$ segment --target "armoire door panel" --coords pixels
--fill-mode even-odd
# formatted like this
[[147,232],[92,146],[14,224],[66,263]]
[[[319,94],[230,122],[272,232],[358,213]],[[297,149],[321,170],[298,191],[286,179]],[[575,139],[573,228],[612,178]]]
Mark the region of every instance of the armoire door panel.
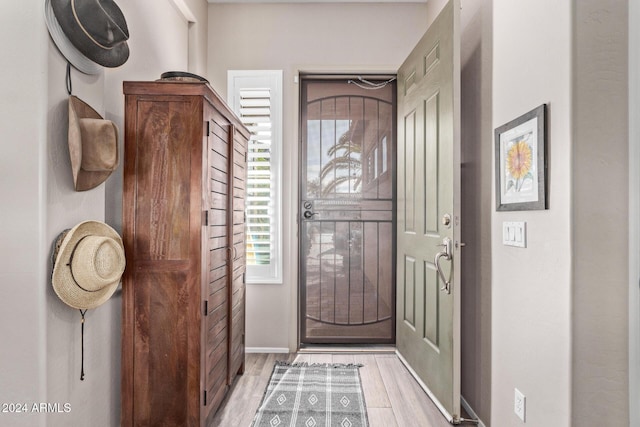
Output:
[[[188,361],[187,351],[177,352],[173,351],[174,347],[189,349],[189,338],[190,320],[187,313],[182,309],[185,296],[194,282],[189,280],[189,271],[184,272],[164,272],[137,274],[136,282],[135,312],[136,312],[134,365],[136,378],[134,392],[138,398],[135,408],[135,418],[142,421],[148,419],[151,426],[160,423],[167,425],[182,425],[186,419],[186,409],[177,396],[186,397],[189,391],[189,381],[188,372],[182,368]],[[154,390],[171,390],[172,394],[158,393],[150,393]]]
[[[207,230],[208,232],[208,236],[211,238],[221,237],[225,237],[226,239],[226,235],[228,228],[226,224],[222,225],[210,225]],[[213,213],[216,210],[212,210]]]
[[214,179],[212,179],[210,185],[211,191],[218,194],[222,195],[226,194],[227,187],[227,183],[225,182],[218,181]]
[[180,131],[174,131],[157,123],[179,123],[180,128],[185,125],[180,121],[181,111],[189,104],[186,102],[139,102],[137,118],[139,125],[137,139],[149,146],[139,147],[136,156],[136,168],[135,183],[139,200],[136,213],[136,232],[140,237],[136,242],[136,251],[139,257],[147,259],[189,259],[189,225],[190,203],[189,185],[191,170],[191,159],[189,151],[179,145],[183,142],[179,137]]
[[219,306],[226,303],[227,299],[226,290],[226,281],[224,277],[223,277],[210,283],[210,294],[208,298],[208,306],[213,310]]
[[215,285],[216,281],[223,279],[223,285],[225,290],[227,286],[227,282],[226,278],[227,274],[227,269],[223,266],[215,268],[209,268],[210,294],[212,291],[211,287]]

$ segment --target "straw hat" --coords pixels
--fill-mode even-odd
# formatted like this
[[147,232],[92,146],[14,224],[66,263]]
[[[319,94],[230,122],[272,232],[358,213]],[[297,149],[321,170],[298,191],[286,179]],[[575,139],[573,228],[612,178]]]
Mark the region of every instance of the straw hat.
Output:
[[74,96],[69,96],[69,120],[68,141],[75,191],[83,191],[91,189],[104,182],[117,167],[119,162],[118,151],[118,129],[114,123],[105,119],[86,103]]
[[125,268],[125,262],[124,246],[118,233],[105,223],[94,221],[86,221],[80,223],[71,229],[65,231],[58,236],[54,249],[52,283],[54,290],[63,302],[72,307],[82,310],[95,308],[108,300],[117,288]]
[[[117,67],[125,63],[129,56],[129,49],[127,42],[129,35],[127,24],[122,12],[113,0],[46,0],[50,2],[54,17],[69,42],[88,59],[100,65],[107,67]],[[47,21],[52,20],[45,14]],[[64,50],[60,49],[65,54]]]

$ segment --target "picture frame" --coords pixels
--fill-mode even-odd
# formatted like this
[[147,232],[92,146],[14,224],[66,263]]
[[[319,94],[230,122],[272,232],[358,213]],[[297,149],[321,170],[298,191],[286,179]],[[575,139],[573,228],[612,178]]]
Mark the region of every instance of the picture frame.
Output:
[[547,104],[543,104],[517,118],[495,129],[495,174],[496,196],[496,211],[544,210],[548,208],[547,197],[547,131],[546,126]]

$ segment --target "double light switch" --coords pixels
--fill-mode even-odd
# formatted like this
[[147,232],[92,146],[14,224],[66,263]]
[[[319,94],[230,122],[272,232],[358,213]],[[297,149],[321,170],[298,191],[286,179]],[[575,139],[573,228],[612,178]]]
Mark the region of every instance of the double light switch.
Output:
[[526,222],[503,222],[503,244],[508,246],[512,246],[526,248]]

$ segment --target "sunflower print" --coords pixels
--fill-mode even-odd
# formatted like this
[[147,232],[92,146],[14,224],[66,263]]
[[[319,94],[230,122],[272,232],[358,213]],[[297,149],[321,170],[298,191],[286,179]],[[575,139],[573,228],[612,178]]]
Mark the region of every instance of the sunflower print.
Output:
[[531,171],[532,163],[532,152],[531,148],[524,140],[520,140],[512,145],[507,154],[506,163],[507,169],[509,173],[514,179],[508,183],[508,189],[515,186],[515,191],[519,192],[525,180],[532,177]]

